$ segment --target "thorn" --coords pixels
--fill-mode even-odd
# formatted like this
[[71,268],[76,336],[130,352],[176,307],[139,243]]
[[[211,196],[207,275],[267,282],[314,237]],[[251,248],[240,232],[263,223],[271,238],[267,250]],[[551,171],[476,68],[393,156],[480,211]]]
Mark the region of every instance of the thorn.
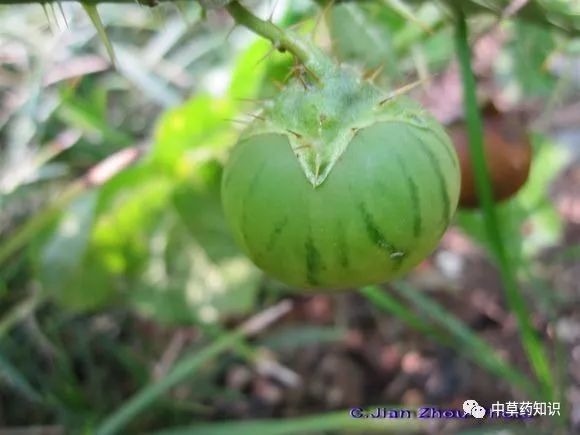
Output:
[[[296,132],[289,129],[286,129],[287,132],[293,135],[299,139],[302,139],[302,134],[301,136],[298,132],[297,134]],[[309,144],[308,146],[310,146]]]
[[253,103],[263,103],[269,101],[268,99],[252,98],[235,98],[236,101],[246,102]]
[[320,13],[317,17],[314,25],[311,31],[311,32],[310,36],[313,41],[315,39],[318,28],[322,20],[325,19],[332,6],[334,6],[335,0],[330,0],[324,7]]
[[246,126],[251,124],[251,122],[249,121],[242,120],[231,118],[223,118],[223,121],[232,122],[240,124],[246,125]]
[[273,78],[272,82],[275,87],[280,91],[284,89],[284,84],[274,79]]
[[397,89],[393,92],[386,98],[379,102],[379,107],[396,97],[407,93],[414,89],[420,85],[430,80],[430,77],[419,80],[409,84]]
[[47,19],[48,28],[51,34],[54,34],[53,28],[49,14],[48,15],[48,10],[45,2],[42,3],[42,7],[45,15],[46,21]]
[[392,9],[396,13],[405,19],[410,21],[421,27],[422,30],[431,35],[433,35],[433,31],[430,26],[418,19],[416,17],[410,7],[398,0],[383,0],[384,4]]
[[363,79],[372,82],[376,81],[375,80],[381,73],[384,69],[384,64],[382,64],[377,67],[369,70],[363,74]]
[[288,25],[288,29],[293,31],[298,29],[305,24],[311,20],[308,18],[304,18],[289,26]]
[[257,66],[259,65],[274,53],[277,49],[275,46],[272,46],[265,55],[261,57],[258,61],[255,66]]
[[58,31],[61,31],[61,28],[58,20],[57,17],[54,6],[54,3],[51,2],[50,5],[50,9],[52,13],[53,19],[56,27]]
[[313,147],[312,146],[311,144],[305,144],[301,145],[293,149],[293,151],[298,151],[302,149],[309,148]]
[[267,21],[272,22],[273,18],[273,16],[278,5],[278,0],[274,0],[274,5],[272,9],[269,17]]
[[303,65],[303,67],[316,81],[320,84],[321,82],[319,77],[309,68],[305,65]]
[[297,75],[298,79],[302,85],[305,91],[306,89],[307,91],[308,87],[307,84],[302,76],[303,75]]
[[225,37],[225,41],[227,42],[231,36],[234,30],[236,29],[237,25],[235,22],[234,24],[230,29],[226,35]]
[[69,29],[69,24],[64,11],[61,0],[57,0],[59,9],[60,9],[61,15],[64,21],[66,28]]
[[246,115],[258,120],[262,121],[266,121],[266,118],[263,117],[259,115],[251,113],[246,114]]
[[290,70],[286,77],[283,79],[285,84],[293,74],[303,85],[306,90],[307,88],[307,84],[302,77],[306,71],[308,73],[320,84],[321,82],[318,76],[311,70],[305,65],[299,64],[296,58],[294,58],[294,66]]
[[111,61],[112,65],[116,68],[116,60],[115,56],[114,49],[106,33],[106,31],[99,15],[96,5],[85,3],[83,1],[82,6],[94,25],[101,40],[105,46],[107,52]]

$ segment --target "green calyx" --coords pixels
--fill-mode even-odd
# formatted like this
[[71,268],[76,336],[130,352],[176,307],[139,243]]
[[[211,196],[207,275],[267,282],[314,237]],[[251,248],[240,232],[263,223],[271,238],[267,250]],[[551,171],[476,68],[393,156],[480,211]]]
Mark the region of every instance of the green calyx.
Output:
[[261,114],[244,133],[242,138],[271,133],[285,135],[306,177],[312,186],[316,188],[324,182],[359,130],[378,122],[388,121],[407,122],[421,128],[431,128],[432,118],[424,116],[423,108],[409,100],[396,97],[396,94],[386,95],[370,83],[360,79],[350,71],[336,65],[322,53],[310,58],[308,63],[296,67],[295,76],[274,101],[267,105]]

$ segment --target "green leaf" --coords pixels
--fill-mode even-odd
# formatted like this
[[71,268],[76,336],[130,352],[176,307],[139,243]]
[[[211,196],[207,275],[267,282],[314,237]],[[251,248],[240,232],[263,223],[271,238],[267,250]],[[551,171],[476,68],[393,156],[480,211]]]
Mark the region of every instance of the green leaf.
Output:
[[379,21],[376,15],[371,14],[369,10],[362,5],[351,2],[346,2],[332,7],[329,13],[329,24],[331,36],[333,43],[333,50],[340,60],[357,64],[368,70],[384,67],[391,79],[396,79],[398,74],[396,58],[392,46],[392,38],[388,27]]
[[239,55],[232,75],[232,79],[229,90],[229,94],[232,99],[251,98],[257,95],[263,80],[265,72],[270,63],[266,57],[271,56],[275,59],[279,59],[280,55],[276,51],[272,49],[272,44],[263,39],[257,39],[246,51]]
[[117,66],[120,73],[137,87],[143,95],[156,102],[166,108],[173,107],[183,101],[183,99],[179,92],[169,85],[166,80],[155,73],[150,66],[145,63],[140,54],[129,47],[118,45],[117,50],[119,56]]
[[6,383],[28,400],[33,402],[42,403],[42,395],[32,387],[24,375],[8,360],[0,353],[0,382]]
[[[108,290],[107,286],[90,286],[91,279],[100,274],[88,277],[83,273],[82,266],[88,247],[95,215],[95,210],[99,194],[98,190],[92,190],[85,193],[73,201],[67,209],[63,212],[58,225],[40,251],[39,266],[39,276],[44,288],[66,306],[78,308],[97,305],[101,302]],[[98,263],[92,266],[98,269]],[[91,287],[91,291],[86,291],[88,287]]]
[[178,174],[188,173],[192,164],[195,164],[196,156],[200,155],[203,157],[214,149],[223,147],[235,143],[237,134],[231,125],[230,119],[234,116],[234,107],[229,99],[217,99],[207,95],[198,95],[182,105],[163,114],[157,128],[151,158],[165,169]]
[[515,23],[515,34],[511,41],[509,50],[515,81],[514,85],[518,88],[522,97],[540,96],[548,98],[554,90],[556,83],[556,78],[552,76],[546,66],[548,58],[556,50],[556,44],[553,32],[549,29],[533,24],[519,21]]
[[212,324],[227,314],[244,315],[253,308],[261,274],[237,248],[227,227],[222,211],[218,192],[197,187],[190,183],[186,183],[174,191],[173,198],[177,221],[170,219],[154,233],[149,267],[145,275],[144,284],[132,293],[132,302],[143,312],[164,322],[189,324],[198,321]]
[[99,105],[95,100],[87,101],[78,96],[69,96],[63,95],[62,103],[57,112],[57,116],[64,122],[71,126],[81,129],[86,134],[97,136],[99,140],[110,142],[120,147],[131,145],[133,141],[127,134],[111,126],[101,112]]
[[[303,417],[273,420],[273,419],[237,421],[229,421],[217,423],[199,424],[186,427],[163,430],[155,433],[155,435],[229,435],[233,433],[240,435],[253,435],[257,434],[278,435],[295,435],[329,433],[342,433],[346,431],[350,433],[365,433],[402,434],[423,433],[425,427],[421,419],[373,419],[353,418],[350,414],[350,409],[336,412]],[[391,408],[381,404],[381,408]],[[368,412],[373,412],[373,408],[369,408]],[[391,407],[396,410],[402,407]]]

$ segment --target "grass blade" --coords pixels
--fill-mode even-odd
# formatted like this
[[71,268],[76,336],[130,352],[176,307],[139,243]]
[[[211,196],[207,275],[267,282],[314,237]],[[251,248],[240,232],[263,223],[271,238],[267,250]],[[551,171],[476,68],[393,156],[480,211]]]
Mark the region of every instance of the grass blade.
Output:
[[[398,419],[354,418],[350,415],[349,410],[345,410],[326,414],[282,420],[235,421],[221,423],[203,424],[160,431],[154,435],[229,435],[233,433],[237,435],[253,435],[257,434],[278,435],[302,435],[308,433],[325,433],[329,431],[352,431],[402,434],[407,433],[422,433],[425,429],[424,423],[419,419],[413,418],[409,419],[403,418]],[[379,408],[399,409],[399,407],[382,406]],[[374,408],[368,408],[371,413]]]
[[0,380],[3,380],[10,385],[23,396],[32,402],[42,403],[42,395],[34,389],[23,375],[0,353]]
[[28,317],[44,302],[44,298],[38,293],[36,293],[19,303],[0,319],[0,338],[2,338],[6,333],[10,331],[12,327]]
[[435,330],[431,322],[426,321],[424,318],[417,315],[409,308],[404,305],[388,293],[377,287],[370,286],[358,290],[377,307],[394,315],[406,323],[412,328],[420,332],[433,337],[439,342],[444,345],[451,345],[451,340],[446,336]]
[[[458,319],[420,291],[405,283],[399,282],[394,287],[397,292],[414,306],[418,308],[429,321],[425,322],[424,318],[413,313],[401,304],[402,310],[392,311],[396,316],[403,310],[409,312],[413,323],[408,323],[412,326],[420,325],[421,332],[430,327],[432,335],[433,324],[442,327],[449,337],[444,337],[444,343],[452,347],[475,363],[497,376],[507,380],[511,384],[516,385],[533,396],[537,396],[537,390],[534,384],[524,375],[501,358],[492,346],[488,344]],[[379,306],[389,309],[392,297],[377,287],[367,287],[361,291]],[[408,313],[401,317],[406,321]]]
[[466,19],[462,8],[456,4],[456,50],[459,61],[463,84],[465,109],[469,141],[469,149],[471,164],[474,170],[476,188],[482,208],[487,236],[498,264],[508,304],[511,310],[516,316],[523,346],[536,377],[542,387],[544,398],[550,401],[554,399],[553,379],[547,354],[532,324],[529,311],[524,298],[517,284],[514,267],[506,250],[494,204],[493,194],[488,169],[486,164],[483,139],[484,135],[482,120],[477,98],[476,82],[471,63],[471,52],[468,39],[468,29]]
[[94,432],[98,435],[108,435],[118,433],[138,415],[151,405],[170,389],[191,376],[206,363],[226,351],[238,346],[242,339],[264,328],[291,309],[291,304],[288,300],[278,304],[251,318],[232,332],[223,335],[205,348],[198,352],[187,356],[180,360],[169,374],[157,382],[147,386],[133,396],[120,408],[107,418]]

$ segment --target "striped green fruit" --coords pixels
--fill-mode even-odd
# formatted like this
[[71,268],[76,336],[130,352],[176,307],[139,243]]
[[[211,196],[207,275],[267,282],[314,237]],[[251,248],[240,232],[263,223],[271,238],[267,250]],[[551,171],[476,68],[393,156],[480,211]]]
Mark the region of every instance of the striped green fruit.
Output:
[[438,123],[418,105],[405,97],[387,97],[370,84],[361,82],[353,75],[339,68],[329,67],[314,78],[296,80],[286,88],[241,137],[225,167],[222,183],[222,197],[225,213],[238,243],[256,265],[272,276],[292,286],[307,289],[339,289],[384,282],[413,268],[434,249],[448,225],[457,205],[460,181],[458,160],[450,140]]

